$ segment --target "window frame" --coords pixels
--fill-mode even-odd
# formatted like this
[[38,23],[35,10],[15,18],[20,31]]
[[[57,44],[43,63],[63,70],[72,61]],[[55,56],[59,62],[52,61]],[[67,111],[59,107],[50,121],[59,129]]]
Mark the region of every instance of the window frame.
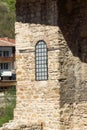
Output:
[[7,50],[3,51],[3,57],[9,57],[9,52],[10,51]]
[[9,63],[7,63],[3,62],[5,63],[0,63],[0,70],[8,70],[9,68]]
[[[47,48],[46,42],[44,40],[41,40],[36,43],[36,45],[35,45],[35,79],[36,81],[45,81],[48,80],[48,48]],[[40,52],[38,51],[36,52],[37,49],[37,46],[40,42],[43,42],[46,47],[45,50],[46,49],[45,55],[43,56],[43,55],[41,56],[39,55],[41,53],[42,54],[43,52],[40,50]],[[43,66],[46,65],[46,67],[41,67],[40,69],[39,67],[36,66],[42,66],[43,65]],[[44,61],[47,62],[44,65],[41,62],[44,62]],[[37,60],[37,57],[39,59],[41,57],[41,60]],[[42,58],[47,58],[45,60],[42,60]],[[38,64],[37,64],[37,61],[40,61],[40,63],[38,62]],[[43,48],[38,48],[43,50]],[[38,71],[39,70],[41,69],[41,71],[40,72]],[[42,68],[44,71],[42,71]],[[38,74],[39,76],[36,75]],[[42,75],[40,76],[40,74]],[[47,77],[45,78],[45,76]],[[45,56],[45,57],[44,56]],[[43,77],[44,77],[44,78]]]
[[0,50],[0,57],[10,57],[10,52],[7,50]]

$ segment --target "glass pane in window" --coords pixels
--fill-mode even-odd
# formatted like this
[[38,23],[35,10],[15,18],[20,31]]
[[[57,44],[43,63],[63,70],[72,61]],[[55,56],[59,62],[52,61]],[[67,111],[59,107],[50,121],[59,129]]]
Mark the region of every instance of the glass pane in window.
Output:
[[0,69],[3,69],[3,63],[0,63]]
[[0,51],[0,56],[2,56],[2,51]]
[[38,57],[38,60],[42,60],[42,57]]
[[4,51],[3,54],[3,56],[8,57],[9,55],[9,51]]
[[40,64],[39,63],[38,68],[42,68],[42,65]]
[[4,63],[4,69],[8,69],[8,63]]

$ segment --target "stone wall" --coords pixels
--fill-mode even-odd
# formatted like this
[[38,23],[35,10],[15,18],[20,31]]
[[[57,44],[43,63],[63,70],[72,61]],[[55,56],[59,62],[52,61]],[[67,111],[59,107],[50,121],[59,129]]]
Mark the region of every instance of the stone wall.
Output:
[[[43,0],[38,0],[37,2],[34,0],[30,0],[25,2],[25,0],[23,1],[17,1],[16,5],[17,11],[16,33],[16,45],[17,75],[17,102],[15,111],[14,116],[14,120],[19,120],[24,123],[27,124],[43,124],[43,130],[58,130],[60,125],[59,126],[60,117],[59,108],[60,100],[59,89],[60,85],[58,80],[60,75],[59,71],[59,67],[58,56],[60,51],[59,48],[59,42],[58,44],[59,37],[58,32],[59,34],[59,28],[57,25],[58,16],[57,1],[51,0],[47,1]],[[44,81],[35,81],[35,47],[36,43],[40,40],[44,40],[46,42],[48,50],[48,80]]]
[[[87,1],[85,0],[44,0],[17,0],[16,6],[17,10],[16,9],[17,15],[17,21],[15,25],[16,33],[16,57],[17,63],[16,61],[17,67],[17,99],[16,108],[14,114],[14,122],[17,122],[17,125],[21,124],[25,126],[28,126],[32,124],[36,124],[42,126],[41,129],[46,130],[87,130],[87,23],[86,25],[87,17]],[[35,81],[35,45],[39,40],[43,40],[46,42],[48,50],[48,81]],[[21,127],[18,129],[22,129]],[[10,130],[11,126],[9,129]]]
[[60,111],[61,130],[86,130],[87,128],[87,84],[87,21],[87,1],[85,0],[81,1],[81,0],[72,1],[74,0],[67,1],[60,0],[58,4],[59,6],[59,19],[58,23],[61,30],[62,35],[65,40],[65,42],[61,42],[62,41],[64,41],[61,38],[60,44],[61,51],[60,54],[60,69],[61,73],[60,82],[60,107],[61,113]]
[[36,124],[31,125],[33,124],[30,125],[24,125],[23,123],[21,124],[19,120],[19,122],[17,121],[11,122],[10,120],[10,122],[6,124],[1,128],[0,129],[1,130],[42,130],[43,128],[43,126]]

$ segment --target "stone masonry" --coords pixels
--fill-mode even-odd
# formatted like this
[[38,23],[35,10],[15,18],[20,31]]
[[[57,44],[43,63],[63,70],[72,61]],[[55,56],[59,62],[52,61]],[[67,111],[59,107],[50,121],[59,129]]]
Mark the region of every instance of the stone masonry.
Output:
[[[8,124],[4,126],[1,130],[56,130],[87,130],[87,0],[36,0],[17,0],[16,5],[17,20],[15,25],[16,39],[16,48],[17,80],[17,100],[16,107],[14,111],[14,120]],[[48,80],[44,81],[35,81],[35,46],[39,40],[43,40],[46,42],[48,50]]]
[[[42,1],[38,0],[37,3],[35,0],[31,0],[27,1],[23,0],[24,1],[17,1],[16,5],[17,11],[16,33],[16,41],[17,41],[16,45],[17,75],[17,101],[16,108],[14,114],[14,120],[19,120],[25,124],[42,124],[44,130],[59,130],[60,125],[60,114],[59,109],[60,105],[60,98],[59,89],[60,87],[58,79],[60,77],[58,57],[60,51],[59,48],[59,41],[58,43],[59,38],[58,31],[60,31],[58,26],[57,25],[58,16],[57,1],[52,1],[52,0],[45,2],[47,1],[42,0]],[[43,40],[46,42],[48,50],[48,80],[44,81],[35,81],[35,46],[39,40]]]
[[59,12],[58,16],[59,19],[58,24],[61,30],[63,36],[65,40],[65,42],[61,42],[62,41],[64,41],[61,38],[60,44],[60,49],[61,47],[60,56],[60,67],[61,65],[60,71],[61,75],[60,82],[60,130],[87,130],[87,1],[85,0],[75,0],[77,1],[69,0],[65,1],[65,2],[62,0],[60,1],[58,6],[59,8]]

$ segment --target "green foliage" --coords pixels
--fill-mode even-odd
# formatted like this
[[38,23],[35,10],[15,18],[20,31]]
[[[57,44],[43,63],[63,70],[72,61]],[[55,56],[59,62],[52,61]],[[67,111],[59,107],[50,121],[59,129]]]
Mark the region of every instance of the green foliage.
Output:
[[13,119],[13,111],[15,107],[16,101],[16,91],[15,87],[13,87],[5,91],[5,98],[4,96],[5,100],[5,106],[4,106],[1,108],[0,109],[1,112],[0,117],[0,128],[4,123],[8,122],[8,121]]
[[13,107],[12,106],[8,106],[3,110],[5,111],[4,115],[0,118],[0,127],[5,123],[12,119],[13,117]]
[[7,4],[10,11],[15,11],[15,4],[16,0],[1,0],[0,1],[2,1],[2,2]]
[[14,38],[15,36],[14,26],[15,20],[15,0],[0,0],[0,37],[5,37]]

